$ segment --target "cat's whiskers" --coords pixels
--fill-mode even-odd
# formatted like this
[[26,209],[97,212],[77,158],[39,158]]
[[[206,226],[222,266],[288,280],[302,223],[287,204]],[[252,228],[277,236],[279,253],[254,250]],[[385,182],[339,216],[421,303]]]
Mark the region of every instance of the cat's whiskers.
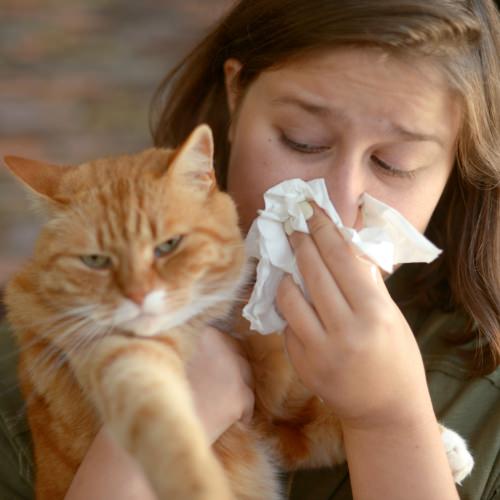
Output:
[[104,337],[114,328],[111,325],[106,331],[94,324],[93,326],[88,329],[82,337],[77,339],[72,346],[69,347],[66,352],[69,359],[73,358],[77,353],[79,357],[84,358],[85,363],[90,357],[95,348],[98,344],[98,340]]
[[[243,303],[247,299],[238,293],[241,289],[240,283],[231,280],[203,286],[202,291],[196,291],[184,289],[179,289],[167,292],[165,302],[165,311],[157,314],[158,320],[165,319],[180,314],[188,319],[203,313],[209,308],[221,302],[229,301]],[[125,326],[129,320],[116,322],[115,309],[93,304],[91,305],[79,306],[52,316],[44,321],[37,321],[32,323],[43,326],[49,323],[56,323],[53,328],[44,331],[43,336],[48,338],[58,331],[65,330],[64,334],[58,336],[59,341],[64,340],[76,330],[85,324],[75,324],[73,328],[68,328],[75,318],[84,319],[90,323],[95,323],[97,331],[106,329],[106,335],[115,327],[121,325]],[[187,312],[193,304],[198,305],[192,315]],[[36,339],[23,347],[27,348],[38,341]],[[140,311],[132,320],[140,318]]]
[[[53,322],[54,318],[61,318],[67,316],[61,324],[61,322],[55,327],[50,330],[45,330],[45,334],[53,334],[65,327],[68,328],[67,335],[72,334],[74,330],[79,328],[85,324],[85,318],[80,318],[70,315],[66,312],[58,315],[54,315],[42,322],[35,322],[41,325],[46,325]],[[40,354],[30,365],[28,371],[34,373],[44,365],[48,363],[51,358],[60,353],[60,349],[50,342],[46,347],[43,348]],[[19,344],[9,353],[0,358],[0,362],[4,362],[10,357],[18,357],[21,353],[29,350],[38,344],[45,343],[47,341],[35,336],[29,341],[25,341],[21,344]],[[0,397],[18,390],[18,382],[17,375],[13,373],[11,380],[1,380],[2,384],[5,388],[0,391]],[[75,320],[78,320],[75,325]]]
[[[37,375],[47,378],[53,376],[58,371],[79,351],[83,351],[86,357],[90,356],[94,349],[87,349],[90,346],[96,347],[98,340],[109,333],[115,325],[111,325],[108,329],[104,330],[90,319],[86,318],[86,321],[81,321],[68,331],[64,333],[65,337],[71,337],[74,332],[78,328],[82,333],[73,339],[72,338],[66,343],[64,353],[61,352],[55,345],[51,345],[44,354],[45,359],[40,359],[35,362],[38,367],[30,367],[30,372],[36,369]],[[44,362],[49,361],[50,356],[54,356],[54,362],[44,367],[40,366]],[[72,383],[71,379],[67,379],[68,384]],[[32,394],[31,397],[37,396]]]
[[[87,318],[78,318],[72,325],[65,329],[65,331],[57,336],[57,343],[52,341],[42,350],[42,354],[31,364],[28,370],[34,373],[41,369],[42,365],[49,362],[51,357],[60,357],[64,345],[64,350],[68,344],[71,344],[72,340],[68,341],[74,334],[78,330],[82,331],[87,326],[93,322]],[[39,342],[46,342],[47,337]],[[78,338],[84,337],[86,335],[80,335]]]
[[[198,290],[194,289],[187,290],[186,288],[166,292],[164,312],[160,312],[155,315],[160,321],[163,317],[163,320],[168,322],[168,318],[173,318],[180,315],[187,320],[194,316],[202,313],[208,308],[216,305],[222,302],[243,302],[246,300],[243,295],[239,296],[239,292],[242,287],[239,281],[230,280],[211,284],[210,286],[204,285],[200,286]],[[140,318],[141,311],[135,317],[124,321],[118,321],[116,325],[127,325],[127,323]],[[190,310],[194,312],[190,314]],[[176,324],[178,322],[172,321]]]
[[88,304],[84,306],[79,306],[71,308],[65,309],[62,311],[46,316],[43,320],[39,320],[27,322],[23,320],[23,327],[29,329],[38,327],[42,327],[48,324],[48,323],[52,324],[62,320],[70,319],[74,317],[84,317],[86,313],[91,312],[96,306]]
[[[35,329],[45,332],[44,333],[45,338],[49,338],[53,334],[68,326],[70,326],[75,319],[86,318],[82,313],[91,311],[94,306],[83,306],[52,315],[43,320],[26,323],[28,330]],[[0,357],[0,363],[10,358],[19,356],[20,353],[29,349],[40,342],[40,338],[37,336],[33,336],[33,338],[29,340],[23,339],[22,343],[17,341],[15,348]],[[48,325],[52,325],[51,329],[44,328]]]
[[[68,354],[75,348],[71,346],[63,353],[57,345],[51,343],[45,347],[39,357],[33,361],[27,371],[30,374],[36,375],[36,379],[47,379],[55,375],[68,360]],[[76,329],[84,329],[85,334],[80,336],[75,340],[75,344],[86,341],[88,334],[88,328],[92,323],[88,318],[82,318],[74,325],[64,333],[65,337],[72,335]],[[28,406],[31,401],[38,395],[34,389],[31,394],[25,395],[24,407]]]
[[89,335],[83,345],[83,350],[84,352],[81,359],[85,365],[88,361],[93,355],[98,346],[98,339],[105,337],[111,333],[117,326],[112,322],[106,330],[96,329],[94,334]]
[[[95,322],[93,317],[85,316],[74,316],[67,319],[65,323],[72,320],[72,323],[63,325],[59,324],[52,329],[43,331],[42,339],[36,339],[31,343],[31,347],[41,342],[49,342],[48,346],[42,351],[43,353],[36,361],[34,365],[30,366],[30,371],[34,371],[38,369],[38,365],[45,363],[49,358],[55,354],[60,353],[63,348],[65,349],[67,344],[71,344],[73,341],[71,337],[75,336],[75,341],[76,342],[86,338],[88,329],[92,325],[96,326]],[[77,337],[75,334],[76,330],[81,332]]]

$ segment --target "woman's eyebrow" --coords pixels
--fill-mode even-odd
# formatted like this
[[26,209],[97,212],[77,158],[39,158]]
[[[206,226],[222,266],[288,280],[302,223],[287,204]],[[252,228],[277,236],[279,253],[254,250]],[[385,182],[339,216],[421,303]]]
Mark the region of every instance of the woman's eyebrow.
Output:
[[329,116],[333,114],[339,114],[332,110],[331,108],[310,102],[304,100],[293,96],[281,96],[272,100],[271,103],[273,105],[293,105],[298,107],[313,115],[319,115],[324,117]]
[[401,136],[409,141],[413,141],[424,142],[429,141],[437,143],[439,146],[444,147],[442,140],[437,135],[420,133],[421,132],[412,131],[407,129],[401,125],[393,122],[389,122],[389,127],[395,134]]
[[[303,99],[292,96],[285,95],[272,99],[271,104],[275,106],[286,105],[292,105],[298,107],[311,114],[323,118],[334,117],[338,119],[346,118],[347,114],[340,109],[313,103]],[[392,133],[408,141],[425,142],[429,141],[437,143],[439,146],[444,147],[443,142],[437,135],[424,133],[407,129],[402,125],[388,120],[388,130]]]

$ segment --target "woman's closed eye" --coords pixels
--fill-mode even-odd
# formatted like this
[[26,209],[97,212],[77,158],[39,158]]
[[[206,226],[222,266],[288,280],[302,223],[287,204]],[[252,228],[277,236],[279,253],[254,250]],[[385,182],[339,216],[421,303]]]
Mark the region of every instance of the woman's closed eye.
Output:
[[413,170],[406,170],[395,167],[391,165],[375,155],[371,155],[370,159],[375,165],[379,169],[386,175],[393,176],[391,177],[407,178],[409,179],[414,177],[416,172]]
[[[293,139],[283,132],[282,131],[280,137],[282,143],[289,149],[297,153],[307,155],[321,154],[330,151],[333,147],[330,145],[312,144],[304,141],[300,141]],[[376,155],[372,154],[370,159],[377,169],[381,171],[383,175],[405,179],[410,179],[414,177],[417,171],[399,168],[385,161]]]
[[288,148],[296,152],[304,154],[314,154],[323,153],[331,149],[331,146],[327,145],[312,144],[302,141],[297,141],[293,139],[288,136],[283,132],[281,132],[281,142]]

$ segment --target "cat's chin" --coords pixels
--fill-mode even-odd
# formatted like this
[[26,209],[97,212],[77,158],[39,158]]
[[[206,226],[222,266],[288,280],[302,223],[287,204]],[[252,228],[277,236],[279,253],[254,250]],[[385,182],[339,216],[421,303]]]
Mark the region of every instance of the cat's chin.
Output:
[[164,330],[164,318],[159,315],[151,315],[143,314],[120,325],[120,329],[129,333],[131,333],[137,336],[150,337],[156,335]]
[[135,318],[122,323],[118,325],[120,329],[124,331],[140,337],[152,337],[163,333],[188,321],[193,315],[192,311],[188,310],[183,310],[175,314],[155,314],[141,314]]
[[116,325],[122,330],[137,336],[150,337],[164,333],[171,329],[184,324],[195,318],[199,318],[208,313],[208,319],[213,320],[214,317],[222,317],[227,313],[228,305],[233,300],[236,290],[239,288],[236,286],[223,293],[206,298],[201,298],[177,310],[165,312],[161,314],[141,313],[134,318],[120,322]]

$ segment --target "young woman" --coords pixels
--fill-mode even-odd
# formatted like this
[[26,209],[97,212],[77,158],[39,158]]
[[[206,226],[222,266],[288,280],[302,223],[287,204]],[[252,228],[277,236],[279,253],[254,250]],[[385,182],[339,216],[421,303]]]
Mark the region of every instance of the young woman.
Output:
[[[237,200],[244,232],[249,229],[266,189],[287,178],[325,178],[332,201],[346,226],[360,227],[359,200],[364,191],[394,207],[445,251],[432,265],[404,266],[384,282],[380,274],[374,282],[369,267],[351,254],[334,227],[317,208],[310,222],[311,236],[292,234],[291,241],[302,273],[311,292],[311,305],[289,279],[283,279],[276,302],[288,325],[285,335],[289,359],[305,384],[339,415],[343,429],[350,480],[346,468],[300,472],[290,479],[291,499],[401,498],[458,499],[436,424],[438,419],[468,439],[477,465],[459,493],[464,499],[500,499],[499,449],[500,397],[499,185],[500,37],[499,15],[492,0],[355,0],[241,0],[190,55],[166,77],[155,101],[154,141],[158,146],[177,145],[197,123],[208,122],[215,132],[218,181]],[[201,418],[212,442],[236,420],[252,415],[253,398],[247,364],[232,339],[214,330],[208,330],[189,369],[193,392]],[[154,498],[132,461],[101,432],[92,446],[66,498]]]

